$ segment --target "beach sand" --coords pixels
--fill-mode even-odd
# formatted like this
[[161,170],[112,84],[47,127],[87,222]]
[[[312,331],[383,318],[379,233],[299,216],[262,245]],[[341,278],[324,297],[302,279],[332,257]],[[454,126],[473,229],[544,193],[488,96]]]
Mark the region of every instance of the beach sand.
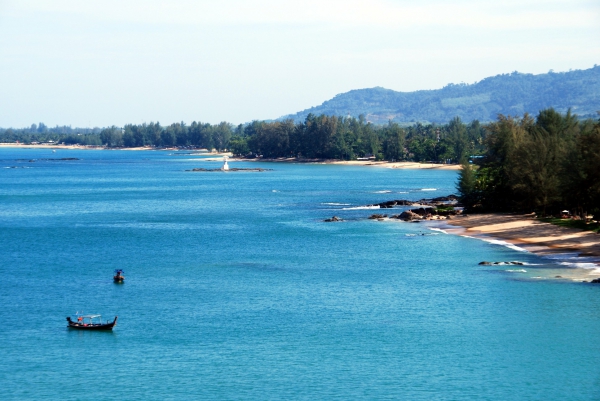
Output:
[[395,162],[366,160],[356,160],[346,161],[338,160],[316,159],[281,158],[267,159],[268,158],[247,159],[242,158],[238,159],[230,159],[233,161],[245,161],[268,162],[306,163],[319,164],[329,164],[355,166],[360,166],[379,167],[397,169],[428,169],[451,170],[459,170],[461,165],[449,164],[421,163],[417,162]]
[[[240,158],[234,158],[230,152],[214,153],[204,150],[209,156],[219,157],[228,156],[230,162],[243,161],[268,162],[304,163],[323,164],[330,164],[356,166],[364,166],[379,167],[397,169],[427,169],[450,170],[459,170],[461,165],[411,162],[394,162],[367,160],[356,160],[348,161],[332,160],[314,159],[280,158],[269,159],[263,158],[250,159]],[[10,143],[0,143],[0,147],[11,148],[62,149],[75,149],[104,150],[107,148],[96,146],[66,145],[55,144],[53,145],[45,144],[38,144],[34,145]],[[137,147],[133,148],[124,148],[106,149],[109,150],[126,150],[130,151],[151,150],[179,150],[176,148],[163,148],[159,149],[152,147]],[[204,161],[215,161],[207,159]]]
[[578,281],[587,281],[600,277],[600,234],[593,232],[563,227],[540,221],[532,215],[482,214],[463,216],[444,221],[442,228],[448,233],[473,237],[487,240],[492,239],[504,241],[541,256],[556,257],[559,261],[561,255],[578,255],[588,268],[568,269],[561,276]]

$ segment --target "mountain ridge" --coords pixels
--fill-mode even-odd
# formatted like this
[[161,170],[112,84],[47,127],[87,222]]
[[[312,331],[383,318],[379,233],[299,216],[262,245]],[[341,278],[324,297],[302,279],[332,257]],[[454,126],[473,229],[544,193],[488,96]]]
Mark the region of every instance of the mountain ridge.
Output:
[[535,74],[515,72],[488,77],[472,84],[449,84],[440,89],[401,92],[381,87],[355,89],[339,94],[317,106],[312,107],[293,114],[282,116],[278,120],[291,119],[302,122],[308,114],[347,116],[357,117],[362,114],[366,116],[367,121],[378,124],[390,121],[401,123],[445,123],[457,116],[465,121],[478,120],[482,122],[494,121],[499,114],[510,115],[537,114],[540,110],[551,107],[562,113],[570,110],[581,117],[595,118],[596,112],[600,110],[600,65],[595,65],[591,69]]

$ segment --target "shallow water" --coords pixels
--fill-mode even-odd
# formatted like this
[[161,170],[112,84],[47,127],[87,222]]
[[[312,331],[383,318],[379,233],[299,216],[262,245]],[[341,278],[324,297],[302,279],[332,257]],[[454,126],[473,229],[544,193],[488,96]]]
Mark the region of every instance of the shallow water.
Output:
[[[541,270],[564,269],[565,265],[492,243],[432,231],[422,224],[366,220],[373,211],[356,207],[392,199],[417,199],[452,194],[457,172],[383,169],[333,165],[304,165],[230,162],[231,167],[264,167],[274,171],[251,173],[185,172],[194,167],[215,168],[221,164],[190,155],[177,156],[171,152],[149,152],[0,149],[0,325],[0,382],[4,399],[80,399],[91,395],[102,399],[296,399],[585,400],[600,399],[600,353],[597,343],[600,326],[598,286],[532,278]],[[67,330],[65,317],[79,311],[120,317],[113,333],[76,332]],[[481,260],[526,262],[528,266],[478,266]],[[113,269],[124,268],[127,283],[115,286],[111,278]],[[344,218],[344,223],[322,223],[333,215]],[[70,157],[81,160],[42,160]]]

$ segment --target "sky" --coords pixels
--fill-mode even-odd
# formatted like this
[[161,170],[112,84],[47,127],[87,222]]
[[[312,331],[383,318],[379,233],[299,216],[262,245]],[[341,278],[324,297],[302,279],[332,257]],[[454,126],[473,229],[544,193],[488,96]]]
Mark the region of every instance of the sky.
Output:
[[351,90],[378,86],[404,92],[426,89],[438,89],[450,83],[474,83],[489,76],[516,71],[535,74],[590,68],[600,63],[600,1],[596,0],[420,0],[303,0],[223,0],[217,1],[193,0],[0,0],[0,127],[25,127],[42,122],[49,126],[98,127],[159,121],[163,126],[176,122],[240,123],[275,118],[321,104],[336,95]]

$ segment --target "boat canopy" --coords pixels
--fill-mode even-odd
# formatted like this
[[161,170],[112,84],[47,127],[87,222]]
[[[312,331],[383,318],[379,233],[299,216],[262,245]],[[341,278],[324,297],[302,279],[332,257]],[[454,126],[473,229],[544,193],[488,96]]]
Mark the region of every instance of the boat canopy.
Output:
[[101,315],[97,314],[85,315],[76,313],[75,316],[77,316],[79,318],[87,318],[91,319],[96,318],[101,318]]

